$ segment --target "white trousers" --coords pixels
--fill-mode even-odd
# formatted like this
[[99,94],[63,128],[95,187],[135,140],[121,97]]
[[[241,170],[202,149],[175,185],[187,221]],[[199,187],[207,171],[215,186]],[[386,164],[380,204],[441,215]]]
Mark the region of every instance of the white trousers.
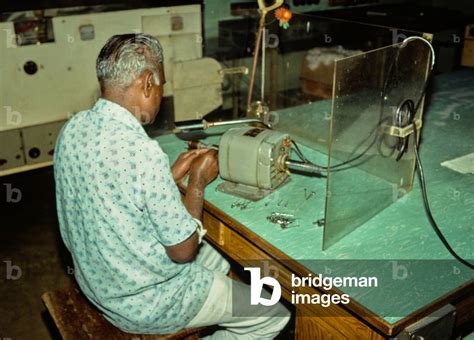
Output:
[[[198,327],[218,325],[226,329],[217,331],[205,339],[272,339],[276,337],[289,321],[290,317],[290,313],[282,304],[278,303],[274,306],[261,308],[255,311],[244,313],[250,300],[250,286],[234,280],[226,276],[230,268],[229,263],[211,246],[204,241],[196,259],[197,263],[213,271],[214,273],[214,278],[210,293],[201,309],[195,317],[190,322],[186,327]],[[235,316],[236,314],[245,316]],[[241,298],[236,299],[236,296]],[[234,300],[232,297],[234,293]]]

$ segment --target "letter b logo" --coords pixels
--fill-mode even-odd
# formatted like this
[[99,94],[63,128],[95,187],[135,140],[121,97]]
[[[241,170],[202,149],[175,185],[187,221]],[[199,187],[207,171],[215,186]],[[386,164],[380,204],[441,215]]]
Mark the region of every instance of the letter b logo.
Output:
[[4,261],[2,262],[6,263],[6,279],[9,280],[16,280],[20,279],[22,275],[22,271],[20,267],[16,265],[12,265],[12,261]]
[[[256,305],[260,304],[266,306],[271,306],[277,304],[281,297],[281,287],[279,283],[275,278],[271,277],[265,277],[261,278],[260,268],[246,267],[245,266],[244,270],[250,271],[251,287],[251,305]],[[273,291],[270,299],[262,298],[261,294],[264,284],[268,285],[273,286]]]

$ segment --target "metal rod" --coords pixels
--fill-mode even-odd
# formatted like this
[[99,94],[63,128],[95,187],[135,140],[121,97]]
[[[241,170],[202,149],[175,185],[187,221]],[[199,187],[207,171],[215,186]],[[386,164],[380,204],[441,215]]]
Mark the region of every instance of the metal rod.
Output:
[[186,143],[188,147],[188,149],[208,149],[219,150],[219,149],[218,145],[212,144],[207,144],[200,141],[187,141]]
[[255,118],[243,118],[241,119],[227,121],[209,122],[204,119],[201,123],[197,123],[179,126],[173,129],[173,133],[177,133],[189,130],[200,129],[206,129],[212,127],[223,126],[243,124],[256,123],[260,124],[270,129],[270,126],[264,122],[259,119]]
[[254,123],[258,123],[263,125],[267,127],[269,127],[266,123],[257,118],[244,118],[236,120],[228,121],[207,122],[206,121],[207,126],[205,128],[220,126],[234,125],[243,124]]
[[261,12],[261,15],[259,23],[259,28],[257,34],[255,49],[252,67],[252,73],[250,79],[247,100],[247,111],[251,110],[250,109],[252,94],[255,78],[260,45],[262,38],[263,32],[265,28],[265,20],[267,13],[279,7],[283,4],[284,0],[276,0],[271,4],[267,6],[265,0],[258,0],[259,8]]
[[266,29],[264,28],[262,32],[262,37],[261,46],[262,52],[261,71],[261,98],[260,100],[263,105],[264,103],[265,83],[265,72],[266,46]]
[[250,106],[252,97],[252,93],[254,85],[256,73],[256,69],[257,65],[260,46],[265,25],[266,10],[261,15],[259,24],[259,28],[257,33],[256,42],[254,53],[254,56],[252,66],[252,70],[251,74],[247,97],[247,111],[250,110]]

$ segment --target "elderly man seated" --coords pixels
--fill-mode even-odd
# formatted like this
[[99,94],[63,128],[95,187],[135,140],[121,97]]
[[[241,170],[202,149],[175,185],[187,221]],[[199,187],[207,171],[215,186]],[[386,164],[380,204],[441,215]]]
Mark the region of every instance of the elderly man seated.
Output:
[[[168,157],[156,141],[149,138],[141,125],[154,121],[159,110],[165,81],[163,69],[163,51],[157,39],[143,34],[116,35],[108,40],[98,56],[96,70],[101,89],[101,97],[90,110],[80,112],[70,119],[61,132],[56,145],[54,164],[58,215],[62,237],[73,258],[76,279],[82,291],[112,324],[129,333],[150,334],[166,334],[188,327],[219,325],[223,328],[210,336],[221,339],[273,339],[288,322],[289,313],[281,304],[268,307],[258,314],[235,313],[241,299],[232,299],[232,293],[242,296],[250,296],[250,287],[228,278],[229,264],[215,249],[205,242],[201,243],[203,232],[201,221],[204,189],[218,174],[216,152],[203,150],[183,153],[170,168]],[[186,197],[182,200],[176,184],[188,177]]]

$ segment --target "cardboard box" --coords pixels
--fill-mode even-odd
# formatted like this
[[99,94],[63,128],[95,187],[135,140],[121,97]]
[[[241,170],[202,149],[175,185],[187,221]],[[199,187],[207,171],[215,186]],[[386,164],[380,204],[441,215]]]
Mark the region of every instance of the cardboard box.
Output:
[[359,51],[344,50],[341,46],[333,48],[315,48],[308,51],[303,59],[300,78],[302,82],[302,89],[304,94],[315,97],[328,99],[332,97],[332,93],[334,72],[335,60],[347,57],[361,52]]
[[464,44],[461,62],[461,66],[474,67],[474,24],[471,24],[466,26],[465,33]]

